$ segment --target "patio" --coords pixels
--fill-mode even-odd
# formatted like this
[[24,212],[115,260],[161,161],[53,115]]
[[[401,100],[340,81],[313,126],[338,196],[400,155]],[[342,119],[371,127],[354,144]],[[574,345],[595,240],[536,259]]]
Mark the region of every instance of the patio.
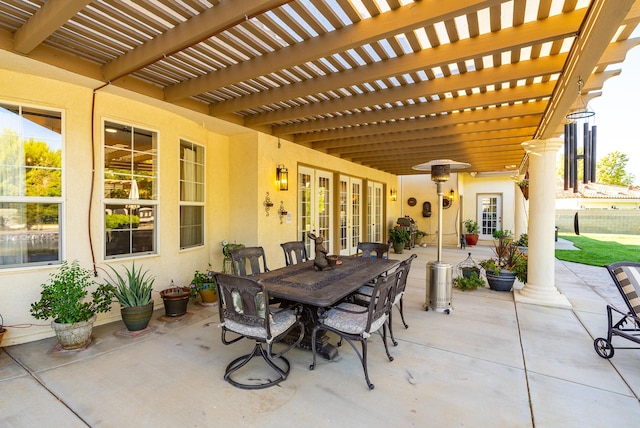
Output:
[[[388,362],[379,336],[372,337],[369,358],[370,375],[377,388],[368,391],[358,359],[347,345],[342,347],[337,361],[320,360],[314,372],[308,369],[312,356],[306,351],[295,349],[286,356],[293,365],[289,378],[278,387],[255,391],[238,390],[222,380],[225,365],[253,345],[247,341],[225,347],[221,342],[216,308],[190,304],[188,317],[179,322],[161,322],[162,308],[152,319],[153,332],[133,339],[116,334],[124,328],[121,321],[94,328],[94,342],[82,352],[54,353],[55,338],[5,348],[0,351],[0,426],[70,427],[261,426],[420,426],[539,427],[624,426],[640,418],[640,368],[638,351],[618,350],[612,360],[603,360],[593,351],[593,338],[606,334],[606,302],[617,303],[619,297],[605,269],[555,261],[556,285],[574,306],[572,310],[514,303],[512,293],[500,293],[485,289],[468,292],[454,290],[452,314],[424,312],[426,263],[435,259],[435,247],[417,248],[393,257],[405,258],[416,252],[405,295],[405,314],[410,328],[403,329],[397,316],[394,325],[399,345],[391,350],[396,360]],[[491,248],[482,246],[464,249],[445,248],[442,259],[454,266],[471,252],[476,261],[489,256]]]

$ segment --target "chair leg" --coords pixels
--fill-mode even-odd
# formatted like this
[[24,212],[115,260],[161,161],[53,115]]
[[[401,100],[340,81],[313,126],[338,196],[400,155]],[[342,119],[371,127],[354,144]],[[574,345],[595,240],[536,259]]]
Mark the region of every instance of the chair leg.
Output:
[[374,389],[375,385],[370,381],[368,373],[367,362],[367,341],[366,339],[361,341],[362,345],[362,355],[358,355],[361,361],[361,363],[363,367],[365,378],[365,380],[370,390]]
[[[252,352],[237,358],[230,363],[226,368],[224,378],[228,382],[234,386],[244,389],[261,389],[275,385],[286,379],[290,370],[290,365],[287,359],[281,356],[277,358],[278,361],[282,361],[284,364],[284,368],[277,365],[274,360],[269,356],[270,350],[265,350],[260,343],[256,343]],[[252,358],[260,355],[272,369],[276,372],[277,376],[274,380],[268,378],[267,382],[256,384],[249,384],[240,382],[232,378],[232,375],[249,362]]]
[[401,296],[399,303],[399,305],[397,305],[400,313],[402,322],[406,330],[409,327],[407,323],[405,321],[403,309],[403,299]]
[[399,343],[395,340],[393,332],[393,308],[390,309],[387,322],[389,326],[390,337],[392,342],[394,346],[397,346],[398,344]]
[[387,334],[386,332],[387,328],[386,324],[387,323],[383,324],[383,341],[386,353],[390,362],[394,360],[394,357],[390,354],[387,342]]

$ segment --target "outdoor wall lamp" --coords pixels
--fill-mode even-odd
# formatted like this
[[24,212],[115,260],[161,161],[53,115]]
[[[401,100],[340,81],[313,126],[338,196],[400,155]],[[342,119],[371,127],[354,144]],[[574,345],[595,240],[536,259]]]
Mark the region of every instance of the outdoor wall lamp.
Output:
[[390,200],[392,201],[396,201],[397,199],[397,190],[395,189],[390,189]]
[[288,189],[288,170],[284,165],[280,164],[278,166],[277,164],[276,175],[276,180],[279,187],[279,190],[283,191],[287,191]]

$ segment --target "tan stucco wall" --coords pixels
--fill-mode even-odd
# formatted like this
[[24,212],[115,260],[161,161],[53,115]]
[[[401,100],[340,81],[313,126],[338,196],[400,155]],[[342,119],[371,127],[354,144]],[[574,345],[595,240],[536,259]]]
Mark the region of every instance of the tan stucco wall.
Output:
[[[158,308],[163,304],[157,292],[169,286],[172,280],[178,285],[187,285],[196,269],[205,270],[209,263],[218,271],[222,265],[221,241],[226,240],[265,246],[270,269],[285,265],[279,242],[296,239],[296,208],[297,166],[303,165],[376,181],[385,185],[385,202],[389,202],[388,188],[400,189],[398,177],[309,149],[282,139],[278,150],[278,138],[247,129],[245,133],[226,135],[208,130],[201,122],[170,111],[157,101],[143,102],[100,90],[95,97],[94,140],[96,177],[91,214],[93,247],[97,266],[130,264],[132,259],[103,260],[102,167],[102,119],[108,119],[159,132],[159,173],[158,254],[134,258],[156,276],[154,299]],[[88,223],[92,165],[91,161],[92,89],[0,68],[0,100],[64,111],[64,208],[63,257],[69,260],[78,259],[83,267],[92,268]],[[204,247],[180,251],[179,246],[179,142],[181,138],[206,147],[207,163],[206,243]],[[17,344],[52,336],[53,332],[46,322],[34,320],[29,313],[29,305],[39,298],[40,286],[55,269],[51,267],[25,268],[0,270],[0,310],[6,324],[39,324],[25,329],[9,329],[3,340],[3,345]],[[275,170],[278,163],[289,168],[289,190],[283,193],[275,188]],[[387,203],[385,214],[387,224],[392,224],[400,214],[400,203]],[[277,212],[281,200],[292,215],[293,222],[280,224]],[[110,313],[99,315],[97,324],[120,319],[119,307],[116,303]],[[274,205],[267,218],[263,204],[267,190]]]
[[[468,219],[477,219],[478,201],[478,195],[495,194],[502,196],[502,210],[501,215],[502,229],[515,231],[514,205],[515,193],[515,187],[513,179],[507,176],[480,176],[473,177],[466,173],[460,174],[463,192],[463,205],[461,213],[461,221]],[[492,238],[484,240],[491,242]]]
[[[431,174],[421,174],[402,177],[403,185],[402,197],[400,201],[403,208],[403,215],[408,215],[417,223],[419,230],[424,231],[429,235],[421,240],[429,245],[437,245],[438,213],[438,205],[437,184],[431,180]],[[458,186],[458,174],[452,173],[449,181],[443,183],[443,191],[445,196],[450,196],[450,189],[454,190],[452,206],[442,210],[443,217],[442,221],[443,227],[442,233],[443,239],[443,245],[455,246],[459,241],[459,231],[458,226],[460,219],[460,202]],[[424,202],[431,202],[431,217],[423,217],[422,211]],[[408,206],[407,200],[412,197],[418,201],[414,207]]]

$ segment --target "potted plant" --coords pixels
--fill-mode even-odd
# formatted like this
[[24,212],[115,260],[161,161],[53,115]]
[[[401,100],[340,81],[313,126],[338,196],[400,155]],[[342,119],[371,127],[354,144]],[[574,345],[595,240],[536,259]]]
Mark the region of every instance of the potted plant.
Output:
[[461,276],[455,277],[452,281],[453,285],[459,288],[463,291],[468,290],[474,290],[480,287],[484,287],[484,280],[476,272],[472,272],[469,277]]
[[490,288],[497,291],[510,291],[516,278],[525,284],[527,280],[528,262],[527,255],[519,251],[516,246],[512,245],[508,237],[503,237],[494,244],[494,252],[497,257],[484,260],[478,263],[485,269],[485,275]]
[[201,303],[207,305],[217,302],[217,294],[215,281],[213,277],[213,273],[210,269],[206,272],[201,272],[197,270],[195,272],[191,284],[192,296],[195,297],[194,294],[199,294],[201,299]]
[[181,316],[186,314],[188,301],[191,295],[191,287],[178,287],[174,285],[173,281],[171,281],[171,286],[168,288],[161,291],[160,295],[163,300],[166,316],[173,317]]
[[31,304],[30,312],[34,318],[45,320],[53,317],[52,325],[59,343],[63,349],[76,349],[86,346],[90,341],[92,329],[97,313],[107,312],[111,309],[112,297],[111,286],[104,284],[98,285],[96,289],[91,292],[91,298],[87,300],[88,290],[96,285],[92,277],[92,272],[81,267],[76,259],[70,265],[67,261],[63,261],[58,272],[51,273],[48,283],[42,284],[41,299]]
[[128,331],[138,331],[146,329],[153,313],[154,302],[151,294],[153,284],[155,280],[150,274],[148,270],[143,271],[142,268],[136,270],[135,265],[133,261],[131,270],[125,267],[125,274],[121,275],[113,267],[109,266],[113,272],[115,279],[110,278],[106,281],[112,288],[112,294],[120,304],[122,319]]
[[224,258],[223,261],[222,273],[228,273],[233,274],[233,268],[231,256],[231,251],[237,249],[246,247],[242,244],[230,243],[224,239],[222,242],[222,250]]
[[528,235],[527,233],[523,233],[519,236],[518,240],[513,243],[518,249],[521,253],[525,253],[525,255],[528,251]]
[[529,179],[527,178],[522,179],[524,180],[519,181],[516,183],[521,190],[525,199],[528,200],[528,196]]
[[396,226],[389,231],[390,239],[392,243],[394,250],[395,254],[401,254],[405,246],[410,240],[410,236],[408,231],[404,228]]
[[472,219],[466,219],[463,223],[465,230],[465,239],[466,245],[472,246],[477,245],[478,239],[478,222]]

